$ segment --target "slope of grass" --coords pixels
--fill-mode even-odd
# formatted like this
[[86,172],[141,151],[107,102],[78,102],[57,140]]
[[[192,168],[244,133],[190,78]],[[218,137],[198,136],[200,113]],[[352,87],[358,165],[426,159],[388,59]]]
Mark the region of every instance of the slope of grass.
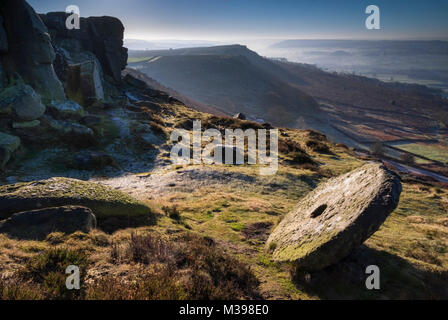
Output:
[[[271,229],[311,190],[330,177],[342,174],[361,166],[363,162],[344,146],[336,146],[310,131],[283,129],[279,169],[275,176],[259,176],[259,166],[188,166],[167,166],[161,176],[194,170],[196,179],[182,181],[176,179],[176,185],[159,193],[149,188],[143,202],[157,218],[157,225],[136,227],[126,224],[108,234],[97,230],[86,234],[78,232],[71,235],[53,233],[44,241],[19,241],[0,235],[0,299],[24,299],[65,298],[63,292],[50,290],[47,284],[54,280],[54,288],[58,288],[58,276],[46,280],[23,277],[23,265],[32,265],[47,268],[51,250],[68,248],[78,254],[56,255],[56,266],[67,257],[85,256],[87,260],[86,273],[82,295],[71,298],[88,299],[194,299],[233,298],[297,299],[354,298],[383,299],[420,298],[424,299],[447,298],[448,244],[448,189],[414,182],[404,182],[400,204],[383,225],[363,246],[341,262],[314,274],[294,274],[290,265],[274,263],[264,245]],[[168,134],[179,122],[188,127],[187,119],[200,119],[219,128],[231,125],[252,126],[250,122],[214,118],[179,105],[164,105],[159,120]],[[381,269],[381,290],[367,290],[365,286],[365,267],[373,263]],[[313,162],[305,163],[292,161],[294,152],[301,151]],[[150,172],[139,175],[142,179],[154,175]],[[159,159],[166,157],[162,152]]]

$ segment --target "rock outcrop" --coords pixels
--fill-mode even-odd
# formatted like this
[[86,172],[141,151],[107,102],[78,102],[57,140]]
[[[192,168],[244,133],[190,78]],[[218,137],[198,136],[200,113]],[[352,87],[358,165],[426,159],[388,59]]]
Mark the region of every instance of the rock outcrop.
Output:
[[55,143],[61,143],[78,147],[87,147],[96,144],[97,141],[93,130],[79,123],[65,120],[56,120],[49,116],[45,116],[42,120],[42,125],[40,129],[43,130],[42,136],[39,136],[36,141],[42,140],[43,137],[48,141]]
[[79,231],[87,233],[96,227],[96,217],[89,208],[77,206],[65,206],[61,207],[48,208],[18,213],[5,220],[0,221],[0,234],[3,233],[13,238],[32,240],[41,240],[45,239],[47,235],[53,232],[60,232],[70,234]]
[[[119,19],[112,17],[92,17],[80,19],[80,29],[67,30],[65,22],[68,15],[64,12],[53,12],[41,15],[41,17],[48,28],[54,43],[68,53],[70,57],[77,61],[72,62],[79,63],[90,59],[83,60],[76,56],[76,52],[85,51],[93,53],[98,59],[104,73],[116,81],[121,80],[121,72],[125,67],[127,63],[127,49],[123,47],[123,41],[124,27]],[[66,55],[62,61],[68,57]]]
[[72,99],[82,105],[86,107],[104,99],[104,94],[99,68],[95,61],[86,61],[79,64],[69,65],[67,69],[66,78],[66,90],[68,98]]
[[[53,146],[58,145],[63,146],[88,147],[97,144],[98,140],[93,130],[86,126],[72,120],[55,119],[51,116],[46,114],[38,120],[26,122],[12,122],[13,133],[18,136],[25,144],[32,145]],[[55,113],[55,111],[50,112]]]
[[0,132],[0,146],[6,148],[9,152],[13,153],[20,145],[20,138],[19,138],[15,136]]
[[[25,145],[24,152],[37,144],[79,147],[94,146],[102,136],[102,132],[80,123],[84,117],[96,118],[88,112],[96,113],[105,106],[121,106],[123,94],[121,87],[121,71],[125,68],[127,61],[127,49],[123,47],[123,38],[124,28],[120,20],[110,17],[99,17],[81,18],[80,29],[68,30],[66,26],[67,13],[63,12],[48,13],[39,16],[25,0],[1,0],[0,5],[0,132],[10,136],[15,136]],[[0,145],[0,167],[5,170],[4,165],[11,159],[20,159],[12,154],[11,148]]]
[[[17,74],[46,100],[61,100],[65,99],[63,88],[54,71],[52,64],[55,58],[55,53],[51,44],[51,40],[46,27],[32,7],[27,4],[25,0],[4,0],[0,2],[0,15],[2,15],[4,31],[0,26],[0,54],[3,53],[1,58],[5,74],[10,77]],[[7,44],[3,41],[6,33]]]
[[51,103],[49,106],[49,111],[54,118],[59,119],[64,119],[62,120],[68,119],[79,120],[83,118],[84,114],[84,108],[76,102],[69,100],[63,101],[65,102]]
[[9,87],[0,92],[0,115],[6,116],[23,121],[29,121],[36,120],[44,114],[46,109],[41,101],[41,97],[35,92],[31,86],[20,83]]
[[128,216],[149,215],[150,211],[149,207],[129,196],[121,192],[96,183],[61,177],[62,178],[52,178],[45,180],[0,186],[0,219],[6,219],[15,213],[38,209],[53,207],[72,205],[79,205],[87,207],[93,211],[97,218],[103,218],[113,216]]
[[286,215],[270,236],[267,242],[267,247],[273,251],[273,260],[281,262],[292,262],[300,271],[316,271],[337,262],[349,254],[371,236],[381,225],[392,211],[397,207],[401,191],[401,184],[398,176],[387,170],[383,165],[376,163],[370,163],[339,177],[334,178],[319,186],[305,197],[299,204],[297,208]]

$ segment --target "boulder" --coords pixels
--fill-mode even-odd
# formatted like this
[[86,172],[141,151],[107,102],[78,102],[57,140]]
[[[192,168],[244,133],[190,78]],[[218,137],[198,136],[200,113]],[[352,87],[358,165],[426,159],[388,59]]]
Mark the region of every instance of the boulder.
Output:
[[40,126],[40,121],[38,120],[32,120],[34,121],[22,122],[13,122],[12,127],[15,129],[25,129],[34,128]]
[[391,212],[397,207],[401,191],[401,185],[399,177],[385,168],[382,164],[370,163],[343,175],[332,179],[320,185],[301,200],[297,208],[286,215],[271,234],[267,242],[267,247],[273,251],[273,260],[280,262],[292,262],[300,271],[314,271],[322,269],[341,260],[349,254],[376,232]]
[[12,135],[0,132],[0,169],[4,170],[3,169],[10,159],[14,151],[18,149],[21,143],[20,138],[17,137]]
[[246,116],[242,113],[238,113],[234,115],[233,118],[242,120],[246,120]]
[[15,213],[45,208],[72,205],[84,206],[91,209],[98,219],[105,218],[113,216],[122,217],[145,216],[151,214],[149,207],[124,193],[96,183],[67,178],[56,177],[45,180],[30,182],[25,182],[0,186],[0,219],[6,219]]
[[121,72],[125,67],[127,63],[127,49],[123,47],[124,26],[118,18],[104,16],[100,17],[81,18],[80,23],[81,29],[68,30],[64,24],[68,15],[64,12],[51,12],[40,16],[48,28],[53,39],[57,42],[62,39],[72,39],[77,41],[82,47],[84,51],[92,52],[98,59],[105,74],[109,76],[116,81],[121,80]]
[[57,77],[61,81],[65,88],[66,78],[66,74],[68,66],[70,64],[70,56],[67,50],[66,50],[54,44],[53,45],[55,52],[55,58],[53,62],[53,68]]
[[43,118],[42,117],[42,121],[49,130],[46,129],[46,133],[53,135],[53,139],[56,139],[56,141],[62,141],[69,144],[79,147],[84,147],[92,145],[96,143],[96,138],[93,130],[85,126],[78,123],[64,120],[57,120],[48,116]]
[[104,95],[101,78],[97,64],[93,61],[87,61],[82,63],[68,66],[67,73],[67,79],[66,90],[68,98],[73,100],[86,107],[91,105],[96,102],[104,99]]
[[81,123],[89,127],[92,127],[100,125],[102,123],[102,119],[100,116],[92,115],[86,115],[81,119]]
[[42,143],[46,146],[63,144],[78,147],[87,147],[97,143],[97,139],[93,130],[76,122],[65,120],[57,120],[48,115],[45,115],[40,118],[39,125],[37,122],[13,123],[14,134],[18,136],[24,141],[35,144],[38,143]]
[[75,102],[71,100],[65,100],[67,101],[56,102],[52,102],[48,107],[49,111],[54,118],[59,119],[67,119],[80,120],[84,115],[84,110],[82,106]]
[[58,138],[55,134],[46,123],[44,119],[48,116],[43,115],[40,120],[26,121],[14,121],[12,124],[13,134],[19,137],[23,142],[28,143],[43,143],[47,146],[54,143]]
[[10,237],[14,238],[30,240],[44,240],[49,233],[56,232],[60,232],[70,234],[79,231],[87,233],[96,227],[96,218],[92,211],[88,208],[79,206],[64,206],[60,207],[48,208],[24,212],[17,213],[7,219],[0,222],[0,233],[6,234]]
[[10,115],[20,120],[29,121],[34,120],[42,116],[45,112],[46,108],[41,102],[40,96],[35,92],[31,86],[22,83],[18,83],[3,90],[0,94],[0,114],[6,115]]
[[69,160],[67,164],[67,167],[80,170],[100,170],[106,167],[115,165],[115,161],[113,157],[103,152],[85,151],[81,151],[74,156],[73,159]]
[[0,132],[0,146],[5,148],[11,153],[12,153],[16,150],[17,150],[21,143],[20,138],[17,137],[12,135]]
[[0,2],[0,13],[3,17],[4,21],[4,27],[8,41],[8,52],[3,57],[3,65],[7,75],[19,74],[27,84],[31,85],[45,100],[59,100],[65,98],[63,88],[53,69],[52,63],[55,59],[55,55],[47,29],[32,7],[27,4],[25,0],[6,0]]
[[59,79],[63,82],[66,88],[67,77],[67,73],[69,65],[79,64],[85,62],[90,61],[94,61],[97,67],[104,87],[104,76],[100,62],[95,55],[91,52],[84,49],[81,42],[77,39],[59,38],[51,39],[54,47],[56,56],[53,64],[55,71]]

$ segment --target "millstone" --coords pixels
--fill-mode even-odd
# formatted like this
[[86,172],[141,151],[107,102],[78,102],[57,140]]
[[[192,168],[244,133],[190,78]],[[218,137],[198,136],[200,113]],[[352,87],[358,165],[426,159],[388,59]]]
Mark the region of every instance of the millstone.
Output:
[[288,213],[271,234],[267,242],[267,246],[273,253],[273,260],[280,262],[292,262],[299,270],[308,271],[316,271],[339,261],[350,253],[376,232],[392,211],[397,207],[402,188],[399,177],[385,168],[382,164],[374,163],[369,163],[344,175],[331,179],[319,186],[302,199],[298,206],[292,211]]

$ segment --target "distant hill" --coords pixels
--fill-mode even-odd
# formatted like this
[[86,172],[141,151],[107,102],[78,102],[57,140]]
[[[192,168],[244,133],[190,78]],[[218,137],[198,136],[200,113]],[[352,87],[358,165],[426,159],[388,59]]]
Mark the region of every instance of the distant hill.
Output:
[[325,70],[358,74],[388,82],[417,83],[444,90],[448,95],[448,41],[385,40],[381,41],[369,40],[330,40],[315,39],[311,40],[286,40],[272,44],[268,47],[260,49],[263,55],[288,58],[288,61],[314,64]]
[[136,39],[124,39],[124,46],[131,50],[162,50],[183,48],[198,47],[211,46],[222,45],[223,43],[214,41],[184,40],[151,40],[151,41]]
[[[312,128],[323,132],[335,141],[361,149],[369,149],[378,141],[389,143],[392,147],[395,143],[413,141],[442,142],[447,139],[448,117],[448,101],[440,95],[441,91],[420,85],[385,82],[357,75],[324,71],[312,65],[288,62],[284,59],[270,59],[262,57],[244,46],[233,45],[199,48],[186,48],[174,50],[130,51],[129,68],[135,68],[197,104],[192,106],[203,111],[231,115],[238,112],[244,113],[249,119],[269,122],[275,125],[299,128]],[[334,59],[339,59],[343,52],[339,52]],[[397,156],[396,152],[391,152],[390,156]]]
[[130,67],[135,68],[164,85],[173,89],[195,100],[213,107],[229,115],[240,112],[244,113],[250,119],[270,122],[275,125],[294,126],[299,117],[318,117],[321,112],[317,103],[313,98],[288,82],[299,79],[271,61],[240,45],[232,45],[203,48],[189,48],[173,50],[136,51],[130,51]]

